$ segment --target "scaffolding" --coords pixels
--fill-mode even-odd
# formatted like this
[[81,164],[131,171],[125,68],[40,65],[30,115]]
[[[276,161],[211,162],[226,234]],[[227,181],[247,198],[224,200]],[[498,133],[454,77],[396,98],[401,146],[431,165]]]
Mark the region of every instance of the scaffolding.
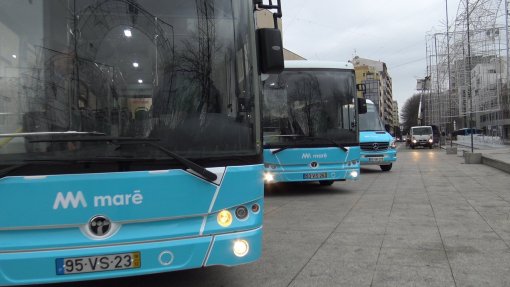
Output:
[[497,136],[504,140],[508,141],[510,133],[510,115],[509,110],[508,67],[507,62],[509,50],[508,27],[508,7],[510,0],[460,0],[455,20],[446,27],[443,32],[429,32],[426,37],[427,76],[431,77],[431,88],[423,98],[422,104],[425,124],[436,125],[447,134],[463,128],[476,128],[482,130],[486,135]]

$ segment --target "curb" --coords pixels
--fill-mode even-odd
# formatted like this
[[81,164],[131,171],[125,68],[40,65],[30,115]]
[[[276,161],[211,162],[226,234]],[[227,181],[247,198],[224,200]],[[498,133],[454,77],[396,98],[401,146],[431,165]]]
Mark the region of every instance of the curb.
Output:
[[[483,164],[499,170],[510,174],[510,163],[494,158],[482,153],[481,158],[481,163]],[[458,146],[469,147],[458,143],[456,145]],[[463,152],[467,152],[464,149]],[[476,146],[474,149],[477,150]]]
[[510,163],[509,163],[496,159],[482,155],[482,164],[492,167],[505,172],[508,173],[510,173]]

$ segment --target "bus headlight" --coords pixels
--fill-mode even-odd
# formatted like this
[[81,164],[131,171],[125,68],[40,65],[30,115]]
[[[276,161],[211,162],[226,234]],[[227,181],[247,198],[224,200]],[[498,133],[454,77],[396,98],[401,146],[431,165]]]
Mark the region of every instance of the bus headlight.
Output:
[[220,226],[224,227],[228,227],[232,224],[233,218],[231,212],[227,210],[222,210],[224,211],[219,212],[217,217],[217,221]]
[[396,140],[392,140],[390,144],[390,147],[394,149],[396,148]]
[[249,250],[249,245],[247,241],[245,240],[236,240],[234,243],[233,250],[234,254],[238,257],[243,257],[248,254]]
[[352,171],[351,170],[350,175],[352,178],[357,178],[359,175],[360,174],[356,171]]
[[433,143],[433,139],[429,139],[429,143]]
[[272,173],[266,172],[264,175],[264,181],[269,183],[270,182],[274,181],[274,177]]

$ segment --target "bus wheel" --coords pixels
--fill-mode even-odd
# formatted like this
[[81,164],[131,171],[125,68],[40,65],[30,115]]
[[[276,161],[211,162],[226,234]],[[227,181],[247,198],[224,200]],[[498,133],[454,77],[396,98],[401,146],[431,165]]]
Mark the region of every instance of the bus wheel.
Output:
[[323,186],[330,186],[335,182],[333,181],[328,180],[326,181],[319,181],[320,185]]
[[390,171],[392,168],[392,164],[388,164],[390,165],[381,165],[380,167],[382,171]]

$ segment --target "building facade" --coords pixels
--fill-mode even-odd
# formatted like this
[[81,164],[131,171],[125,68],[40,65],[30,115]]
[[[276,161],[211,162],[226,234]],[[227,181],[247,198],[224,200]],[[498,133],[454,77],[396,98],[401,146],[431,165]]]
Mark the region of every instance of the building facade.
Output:
[[396,129],[400,126],[400,122],[399,113],[398,103],[395,99],[393,102],[393,121],[392,126]]
[[[260,28],[274,28],[274,20],[273,13],[267,10],[260,10],[256,12],[255,16],[256,14],[257,27]],[[306,60],[305,58],[301,56],[296,53],[284,48],[283,51],[285,60]],[[283,34],[282,24],[282,20],[280,17],[278,20],[278,25],[280,30],[282,31],[282,36]]]
[[496,130],[502,119],[502,97],[501,99],[502,92],[507,83],[506,68],[506,61],[500,58],[494,58],[492,62],[488,63],[481,63],[476,65],[471,71],[471,80],[472,92],[473,110],[475,113],[475,120],[476,128],[484,130],[489,135],[502,133]]
[[389,74],[386,64],[384,62],[367,59],[356,56],[352,61],[355,68],[357,83],[360,84],[364,84],[366,88],[366,92],[364,93],[364,97],[374,102],[374,103],[378,108],[380,115],[384,123],[393,127],[394,120],[392,86],[392,79]]

